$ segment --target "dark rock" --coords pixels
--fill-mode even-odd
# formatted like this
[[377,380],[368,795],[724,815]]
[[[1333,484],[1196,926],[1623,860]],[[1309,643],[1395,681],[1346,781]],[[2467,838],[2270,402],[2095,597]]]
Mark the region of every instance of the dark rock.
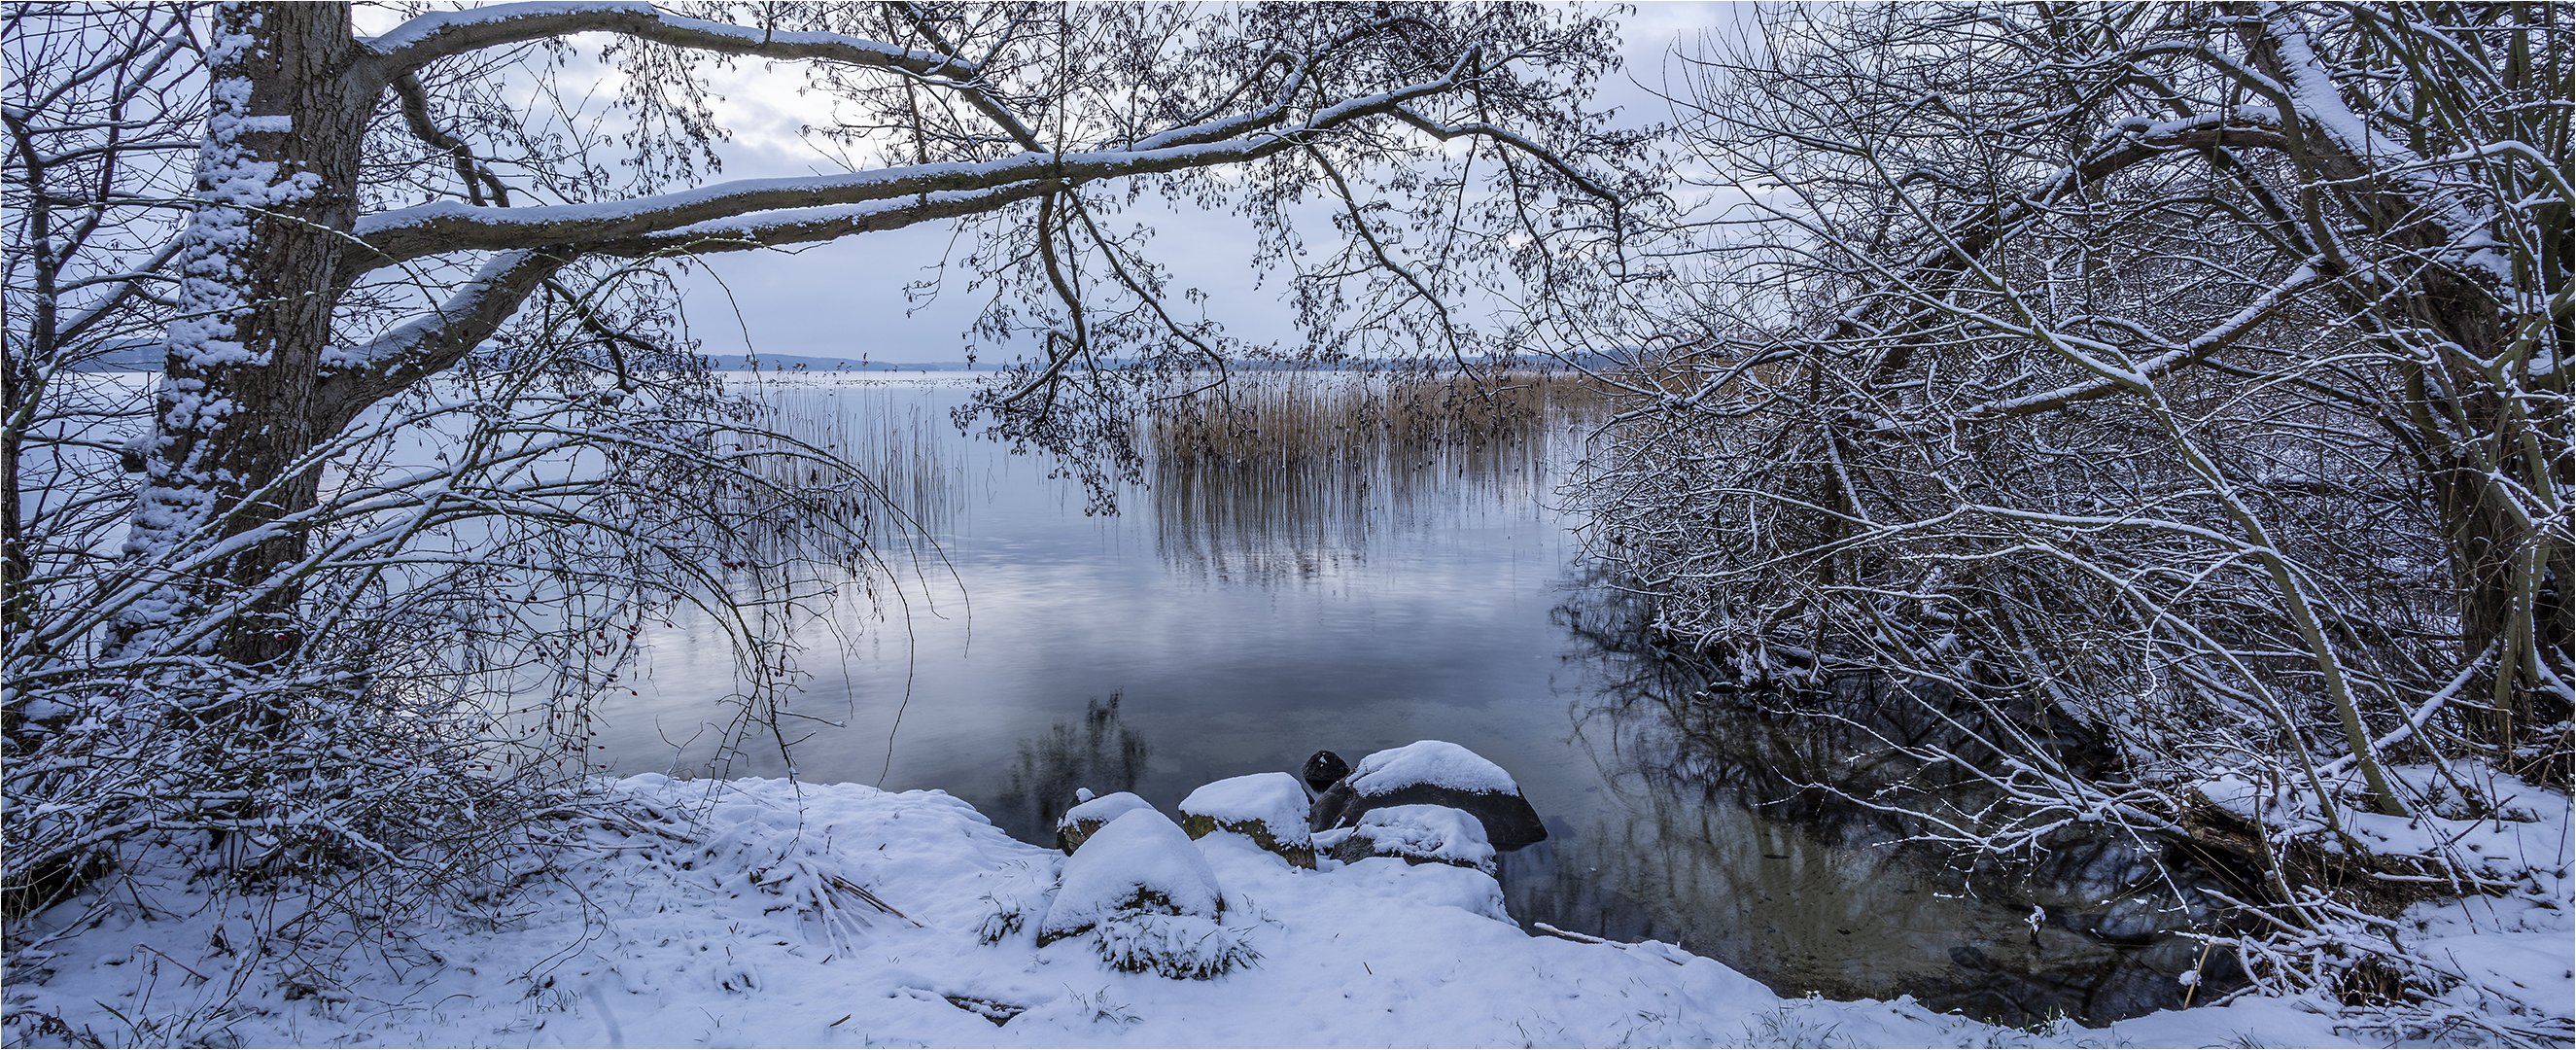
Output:
[[1489,842],[1499,850],[1518,849],[1547,839],[1547,832],[1532,806],[1518,793],[1470,792],[1428,784],[1412,785],[1380,795],[1362,796],[1341,783],[1317,799],[1310,813],[1310,827],[1316,830],[1355,826],[1363,815],[1374,809],[1403,805],[1433,805],[1454,808],[1476,817],[1485,829]]
[[1332,750],[1320,750],[1308,759],[1302,770],[1302,778],[1312,792],[1321,794],[1348,776],[1351,771],[1350,765]]

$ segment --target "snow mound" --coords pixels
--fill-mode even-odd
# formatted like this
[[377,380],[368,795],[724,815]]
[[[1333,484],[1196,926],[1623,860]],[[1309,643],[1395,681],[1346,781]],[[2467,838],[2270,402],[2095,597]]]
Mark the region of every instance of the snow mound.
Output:
[[1058,888],[1037,936],[1040,946],[1089,933],[1090,946],[1104,963],[1121,972],[1150,973],[1177,979],[1207,979],[1254,961],[1259,956],[1234,933],[1220,925],[1224,899],[1211,865],[1181,828],[1156,810],[1148,808],[1124,813],[1096,831],[1065,864]]
[[1123,813],[1094,833],[1064,865],[1056,895],[1040,928],[1040,944],[1085,932],[1117,912],[1146,910],[1216,919],[1222,912],[1222,894],[1211,866],[1184,832],[1168,818],[1148,807]]
[[1475,869],[1441,864],[1415,865],[1394,857],[1370,857],[1326,871],[1321,878],[1329,883],[1383,900],[1399,909],[1422,907],[1450,908],[1502,923],[1512,923],[1501,885],[1493,876]]
[[1206,816],[1223,823],[1257,822],[1282,836],[1304,831],[1307,805],[1304,791],[1295,777],[1283,772],[1266,772],[1218,780],[1196,789],[1179,806],[1184,813]]
[[1348,782],[1354,792],[1364,797],[1389,794],[1419,784],[1467,792],[1520,793],[1515,781],[1504,769],[1461,745],[1439,740],[1425,740],[1368,755],[1356,766]]
[[1415,863],[1430,862],[1471,868],[1490,874],[1494,869],[1495,853],[1481,821],[1466,812],[1447,806],[1415,804],[1383,807],[1365,812],[1335,853],[1347,862],[1371,856],[1396,857]]
[[1120,792],[1088,799],[1069,809],[1058,821],[1057,830],[1061,832],[1079,822],[1087,821],[1105,824],[1130,811],[1152,809],[1152,805],[1133,793]]

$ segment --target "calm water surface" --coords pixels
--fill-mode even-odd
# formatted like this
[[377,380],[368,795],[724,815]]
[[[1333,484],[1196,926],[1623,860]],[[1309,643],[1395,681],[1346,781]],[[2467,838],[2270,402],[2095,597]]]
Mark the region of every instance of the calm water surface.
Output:
[[[2102,947],[1972,898],[1959,874],[1888,848],[1884,823],[1786,798],[1757,734],[1706,722],[1668,673],[1615,641],[1616,602],[1585,579],[1557,488],[1580,451],[1589,413],[1560,403],[1513,439],[1449,450],[1351,437],[1376,425],[1329,389],[1347,378],[1267,376],[1262,383],[1307,385],[1262,440],[1341,453],[1192,469],[1163,454],[1113,517],[1086,516],[1079,484],[1050,476],[1051,465],[957,433],[946,413],[968,396],[954,381],[834,380],[757,384],[772,404],[889,464],[890,485],[936,546],[894,547],[901,607],[877,612],[860,601],[804,633],[806,682],[789,721],[796,773],[810,779],[945,790],[967,799],[1017,837],[1046,844],[1075,787],[1134,791],[1169,811],[1198,784],[1251,772],[1295,769],[1317,748],[1359,756],[1426,737],[1459,742],[1509,769],[1548,824],[1550,841],[1504,857],[1502,877],[1514,917],[1627,940],[1653,936],[1723,960],[1789,994],[1920,997],[1994,1016],[2086,1015],[2093,984],[1989,974],[2099,965]],[[733,690],[730,656],[712,624],[682,620],[651,638],[638,696],[611,711],[603,742],[618,770],[777,776],[789,768],[774,744],[753,741],[711,770],[731,711],[713,700]]]

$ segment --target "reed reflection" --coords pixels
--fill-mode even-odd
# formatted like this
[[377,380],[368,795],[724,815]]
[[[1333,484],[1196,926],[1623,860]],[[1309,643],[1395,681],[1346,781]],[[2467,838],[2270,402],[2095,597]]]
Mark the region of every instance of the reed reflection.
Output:
[[1019,743],[1003,797],[989,804],[977,799],[978,808],[1005,830],[1024,841],[1051,841],[1056,818],[1074,803],[1076,790],[1085,787],[1100,795],[1133,790],[1145,770],[1150,750],[1143,736],[1121,720],[1122,693],[1113,693],[1104,701],[1093,697],[1078,718],[1054,723],[1045,732]]
[[[839,381],[823,378],[809,381],[755,381],[747,421],[758,433],[736,437],[741,451],[754,453],[752,472],[794,500],[793,513],[757,516],[753,525],[776,531],[770,542],[784,555],[833,560],[847,552],[813,549],[817,533],[798,527],[801,518],[834,512],[863,523],[856,532],[879,552],[911,549],[922,540],[952,534],[972,494],[954,428],[937,401],[924,397],[920,387]],[[819,458],[838,457],[849,469],[830,469]]]

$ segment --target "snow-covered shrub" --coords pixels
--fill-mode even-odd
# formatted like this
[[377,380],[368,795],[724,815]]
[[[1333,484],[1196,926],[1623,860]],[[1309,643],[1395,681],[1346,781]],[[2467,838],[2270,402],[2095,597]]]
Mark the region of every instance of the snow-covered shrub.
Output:
[[1034,928],[1046,915],[1054,895],[1055,869],[1040,871],[1021,865],[1014,877],[1004,880],[983,897],[988,909],[978,924],[977,935],[979,943],[991,945],[1034,932]]
[[1172,979],[1209,979],[1258,962],[1259,954],[1234,931],[1204,916],[1166,913],[1147,905],[1120,911],[1103,919],[1092,932],[1092,943],[1099,958],[1114,969],[1125,972],[1152,973]]
[[[2133,20],[2096,9],[1922,5],[1780,8],[1741,49],[1713,43],[1678,135],[1709,163],[1712,240],[1641,319],[1618,419],[1589,463],[1584,495],[1613,584],[1646,598],[1645,629],[1775,710],[1873,733],[1882,723],[1825,691],[1861,684],[1872,704],[1909,706],[1942,723],[1938,733],[1876,740],[1894,760],[1981,780],[1980,797],[1856,798],[1916,815],[1926,833],[1996,857],[2047,849],[2064,830],[2186,842],[2229,858],[2260,928],[2346,931],[2283,954],[2278,987],[2320,990],[2322,949],[2386,955],[2386,940],[2348,935],[2416,885],[2503,892],[2477,859],[2433,836],[2387,852],[2369,844],[2372,823],[2446,808],[2401,769],[2459,759],[2562,790],[2574,773],[2576,462],[2569,406],[2569,184],[2528,142],[2566,137],[2563,61],[2573,27],[2563,12],[2329,2],[2259,11],[2164,6]],[[2263,787],[2259,808],[2212,814],[2197,786],[2228,777]]]
[[1040,946],[1086,935],[1098,956],[1114,968],[1129,972],[1152,972],[1175,978],[1204,978],[1222,975],[1259,957],[1237,934],[1221,925],[1226,908],[1224,895],[1204,855],[1180,827],[1151,807],[1126,811],[1099,829],[1066,862],[1038,933]]
[[1043,902],[1035,905],[1018,898],[996,896],[987,899],[991,909],[977,927],[977,938],[980,943],[988,945],[998,944],[1014,937],[1028,929],[1031,915],[1044,913]]

